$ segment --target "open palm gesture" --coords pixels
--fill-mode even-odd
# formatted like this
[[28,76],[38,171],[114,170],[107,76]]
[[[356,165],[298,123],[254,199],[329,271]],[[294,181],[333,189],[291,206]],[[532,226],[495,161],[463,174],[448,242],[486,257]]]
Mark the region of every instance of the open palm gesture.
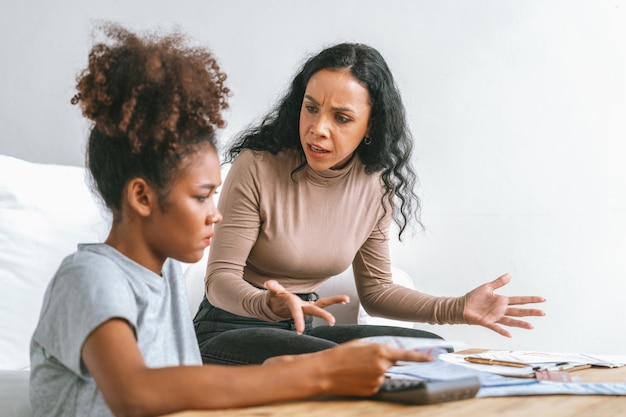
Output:
[[529,329],[533,328],[531,323],[516,318],[516,317],[537,316],[542,316],[546,314],[540,309],[511,307],[512,306],[544,302],[545,298],[537,296],[517,296],[509,297],[502,295],[495,294],[495,291],[510,282],[511,276],[507,273],[488,283],[483,284],[466,294],[466,302],[464,312],[464,316],[468,324],[480,325],[490,329],[506,337],[511,337],[510,332],[499,325]]

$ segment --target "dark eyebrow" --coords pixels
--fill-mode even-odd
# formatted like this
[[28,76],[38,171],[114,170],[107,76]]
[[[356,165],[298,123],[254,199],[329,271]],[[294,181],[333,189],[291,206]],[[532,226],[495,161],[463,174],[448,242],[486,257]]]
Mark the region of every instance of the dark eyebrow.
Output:
[[320,103],[315,99],[311,96],[309,95],[305,95],[304,97],[309,100],[313,102],[314,104],[319,105]]
[[[333,110],[341,112],[349,112],[354,113],[356,112],[352,109],[348,107],[333,107]],[[305,95],[304,97],[309,100],[311,101],[318,106],[321,104],[317,101],[317,100],[312,97],[308,95]]]
[[211,191],[217,188],[219,186],[217,185],[209,183],[205,183],[207,184],[201,184],[197,186],[200,188],[206,189],[209,191]]

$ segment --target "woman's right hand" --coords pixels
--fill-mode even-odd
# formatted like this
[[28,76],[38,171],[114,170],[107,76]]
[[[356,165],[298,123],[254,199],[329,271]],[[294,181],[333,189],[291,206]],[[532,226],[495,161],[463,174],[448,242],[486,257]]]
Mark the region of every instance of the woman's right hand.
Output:
[[301,334],[305,328],[304,315],[310,315],[320,317],[326,321],[332,326],[335,322],[334,316],[323,308],[335,304],[345,304],[349,302],[349,297],[346,295],[339,295],[322,298],[316,301],[305,301],[296,295],[288,291],[279,283],[275,280],[269,280],[263,283],[269,294],[268,303],[272,311],[276,314],[283,317],[292,317],[294,322],[297,333]]

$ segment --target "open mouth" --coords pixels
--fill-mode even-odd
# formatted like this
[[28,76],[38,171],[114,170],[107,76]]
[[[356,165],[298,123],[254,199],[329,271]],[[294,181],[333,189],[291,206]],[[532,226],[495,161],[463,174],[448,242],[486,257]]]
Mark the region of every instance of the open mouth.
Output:
[[313,152],[318,153],[327,153],[330,152],[322,148],[318,147],[314,145],[309,145],[309,147]]

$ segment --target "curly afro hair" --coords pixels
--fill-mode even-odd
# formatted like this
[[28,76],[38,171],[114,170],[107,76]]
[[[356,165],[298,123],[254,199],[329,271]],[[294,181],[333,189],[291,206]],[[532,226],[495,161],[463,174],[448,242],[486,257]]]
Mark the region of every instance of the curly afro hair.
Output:
[[72,99],[72,104],[80,104],[84,116],[93,122],[87,148],[87,163],[97,190],[109,208],[120,208],[123,187],[133,177],[142,177],[159,189],[161,197],[166,195],[167,187],[178,171],[185,158],[203,145],[209,144],[216,150],[215,130],[226,125],[220,112],[228,107],[229,89],[224,85],[225,77],[212,53],[205,48],[189,46],[185,34],[175,31],[162,37],[153,32],[140,36],[115,23],[103,23],[99,27],[107,39],[94,45],[89,54],[88,66],[77,77],[77,93]]

